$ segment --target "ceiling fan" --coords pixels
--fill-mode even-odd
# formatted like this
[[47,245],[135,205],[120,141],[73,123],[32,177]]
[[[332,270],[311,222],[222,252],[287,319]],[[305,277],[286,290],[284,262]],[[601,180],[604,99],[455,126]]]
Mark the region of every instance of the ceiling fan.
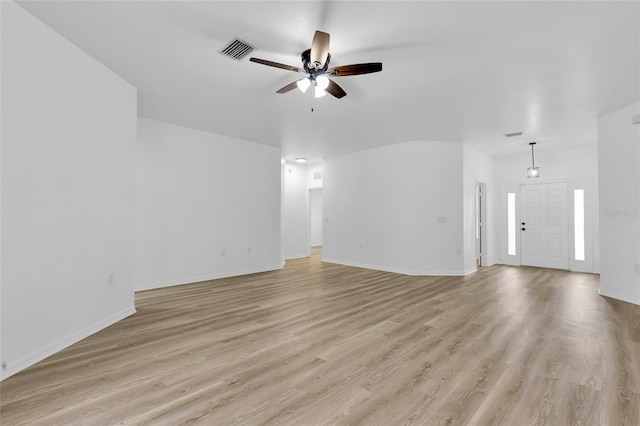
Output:
[[327,76],[341,77],[378,72],[382,70],[382,63],[380,62],[346,65],[329,68],[331,56],[329,52],[330,34],[320,31],[316,31],[312,41],[311,48],[301,53],[302,68],[292,66],[257,58],[251,57],[250,61],[265,65],[305,74],[309,76],[280,88],[276,93],[286,93],[298,87],[304,93],[310,86],[314,86],[314,97],[324,96],[327,92],[337,98],[346,97],[346,92]]

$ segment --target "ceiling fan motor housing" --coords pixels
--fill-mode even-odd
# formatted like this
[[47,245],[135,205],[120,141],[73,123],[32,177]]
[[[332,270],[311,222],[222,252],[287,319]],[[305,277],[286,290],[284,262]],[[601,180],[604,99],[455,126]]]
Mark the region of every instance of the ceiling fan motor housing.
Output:
[[310,58],[311,54],[311,49],[306,49],[301,55],[303,67],[305,71],[309,73],[312,78],[316,75],[320,75],[325,74],[329,66],[331,56],[329,53],[327,56],[327,60],[322,68],[316,68],[315,63],[311,62]]

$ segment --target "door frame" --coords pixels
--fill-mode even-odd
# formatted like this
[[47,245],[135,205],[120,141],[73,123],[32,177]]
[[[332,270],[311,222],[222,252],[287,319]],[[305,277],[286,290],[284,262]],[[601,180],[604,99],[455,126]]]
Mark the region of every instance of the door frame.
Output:
[[[595,273],[594,260],[594,244],[596,236],[596,227],[593,210],[594,202],[593,184],[591,178],[556,180],[540,182],[539,184],[567,183],[567,191],[568,239],[568,249],[569,271]],[[523,183],[502,186],[500,205],[501,216],[502,220],[499,234],[502,248],[502,264],[521,266],[521,236],[519,224],[521,223],[520,201],[521,197],[521,187],[529,184]],[[585,189],[584,205],[585,223],[585,261],[575,261],[574,202],[574,193],[575,189]],[[515,208],[516,228],[515,237],[516,255],[508,255],[508,238],[507,193],[515,193]]]
[[[507,185],[502,187],[501,202],[501,211],[502,223],[500,235],[501,235],[502,257],[502,263],[508,265],[519,266],[521,265],[520,258],[520,234],[518,224],[521,223],[520,218],[520,184],[516,185]],[[514,231],[516,252],[513,256],[508,253],[508,213],[507,196],[510,192],[515,194],[515,227]]]
[[[475,214],[476,216],[475,220],[476,232],[476,248],[475,252],[476,258],[476,266],[487,266],[487,219],[487,203],[488,201],[486,191],[486,184],[482,182],[476,181],[476,210]],[[479,236],[478,233],[478,227],[479,229]]]
[[[590,178],[570,180],[567,184],[568,194],[569,228],[569,270],[577,272],[594,273],[594,264],[593,255],[595,228],[593,209],[594,197],[592,189],[592,182]],[[575,259],[575,227],[574,196],[577,189],[584,189],[584,229],[585,261],[580,261]]]

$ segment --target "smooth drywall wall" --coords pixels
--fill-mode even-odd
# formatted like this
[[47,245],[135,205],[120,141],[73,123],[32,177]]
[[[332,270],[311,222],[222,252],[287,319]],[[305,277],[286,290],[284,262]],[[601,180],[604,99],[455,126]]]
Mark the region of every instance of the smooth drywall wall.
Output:
[[484,219],[485,235],[483,259],[483,266],[490,266],[496,263],[497,253],[496,234],[499,230],[496,218],[498,207],[500,189],[496,182],[494,161],[489,155],[468,144],[463,144],[463,168],[464,190],[463,194],[464,204],[464,268],[467,273],[476,269],[476,184],[481,183],[485,184],[485,192],[484,196],[486,217]]
[[133,234],[136,122],[136,89],[14,3],[2,1],[2,151],[1,176],[2,180],[1,329],[2,379],[7,377],[134,312],[133,287]]
[[600,274],[600,294],[640,305],[640,125],[633,125],[631,117],[640,113],[640,102],[628,106],[598,117],[598,167],[600,190]]
[[279,149],[272,147],[157,121],[141,118],[138,122],[135,234],[135,289],[142,290],[277,269],[281,267],[280,224],[281,159]]
[[[590,260],[590,272],[599,272],[600,264],[600,255],[598,233],[599,226],[598,203],[599,192],[598,187],[598,154],[596,146],[586,146],[581,148],[565,149],[546,147],[542,144],[535,150],[535,164],[540,167],[540,178],[531,179],[526,176],[527,167],[531,166],[531,152],[528,144],[523,144],[523,155],[494,158],[497,182],[501,188],[508,187],[513,188],[528,184],[538,184],[562,182],[567,182],[569,191],[576,187],[586,187],[587,191],[586,196],[589,210],[587,214],[590,219],[590,227],[587,233],[591,242],[586,250]],[[502,254],[506,245],[506,206],[500,198],[496,205],[499,210],[497,217],[499,223],[497,259],[498,263],[504,262]],[[571,213],[571,202],[568,209]],[[500,189],[500,197],[504,195]]]
[[307,186],[309,189],[318,188],[322,188],[322,173],[323,166],[322,162],[311,163],[306,165],[307,171]]
[[464,275],[462,248],[463,215],[462,180],[462,142],[412,141],[325,159],[323,166],[323,207],[325,220],[323,224],[323,260],[331,262],[414,275]]
[[283,246],[285,259],[289,259],[305,257],[309,255],[310,247],[307,230],[308,220],[308,203],[307,172],[305,164],[290,163],[286,162],[284,170],[284,175]]

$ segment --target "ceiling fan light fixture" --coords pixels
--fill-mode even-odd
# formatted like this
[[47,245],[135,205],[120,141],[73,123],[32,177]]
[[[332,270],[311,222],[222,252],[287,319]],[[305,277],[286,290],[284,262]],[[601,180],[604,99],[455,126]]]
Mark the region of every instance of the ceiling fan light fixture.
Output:
[[326,76],[322,75],[321,75],[316,78],[316,86],[324,90],[329,86],[329,80]]
[[298,80],[296,83],[296,84],[300,91],[302,91],[304,94],[308,88],[311,84],[309,78],[303,78],[305,79]]
[[315,98],[319,98],[324,96],[326,95],[326,91],[320,87],[319,86],[315,86],[314,89],[314,96]]

